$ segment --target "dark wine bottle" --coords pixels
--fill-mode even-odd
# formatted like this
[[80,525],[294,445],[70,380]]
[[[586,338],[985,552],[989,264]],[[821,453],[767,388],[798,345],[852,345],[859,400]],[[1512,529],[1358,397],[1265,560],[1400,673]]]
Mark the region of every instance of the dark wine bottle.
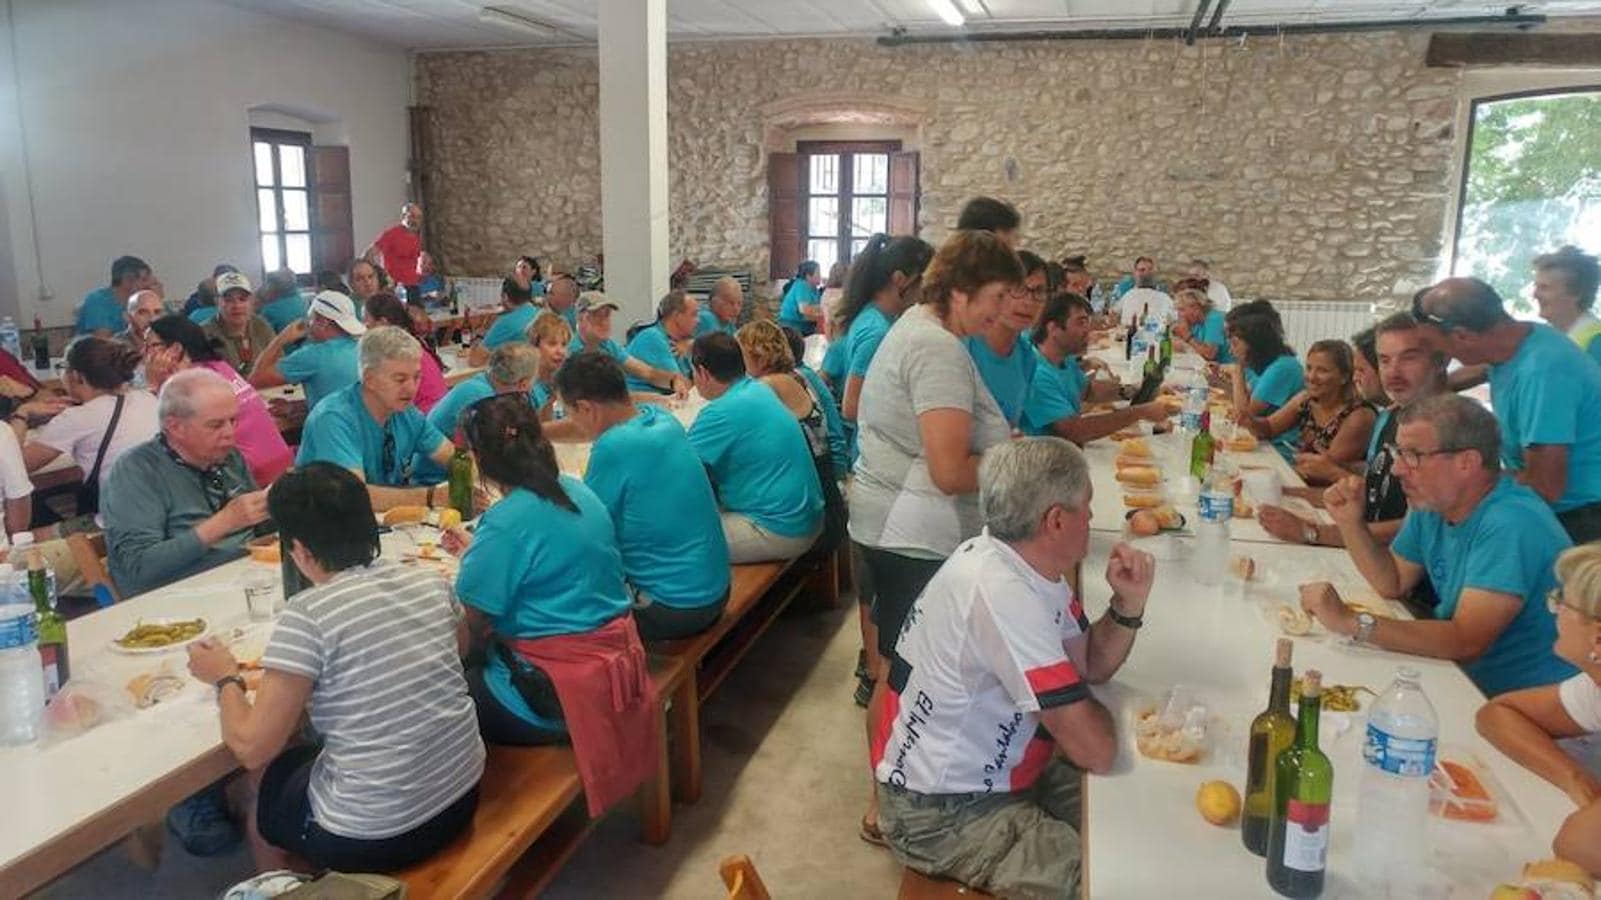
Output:
[[1275,767],[1278,755],[1293,743],[1296,732],[1296,723],[1289,710],[1290,686],[1293,672],[1291,665],[1293,641],[1282,637],[1277,644],[1268,704],[1265,710],[1256,716],[1249,728],[1248,765],[1242,822],[1242,837],[1245,847],[1256,856],[1266,856],[1269,825],[1273,808]]
[[1332,766],[1327,756],[1318,749],[1318,727],[1321,704],[1321,674],[1316,670],[1308,670],[1303,677],[1295,743],[1279,754],[1274,771],[1274,808],[1270,824],[1267,858],[1267,880],[1273,890],[1282,896],[1293,898],[1316,898],[1323,890],[1330,833],[1329,817],[1333,777]]

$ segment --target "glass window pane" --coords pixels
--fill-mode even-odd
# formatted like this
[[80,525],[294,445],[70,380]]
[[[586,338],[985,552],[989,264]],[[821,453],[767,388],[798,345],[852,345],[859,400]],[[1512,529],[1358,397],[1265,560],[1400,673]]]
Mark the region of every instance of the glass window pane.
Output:
[[258,230],[262,232],[271,232],[281,230],[278,222],[275,198],[275,191],[270,189],[258,189],[258,215],[259,219]]
[[292,234],[285,234],[288,267],[298,274],[306,274],[311,272],[311,247],[309,234]]
[[807,241],[807,258],[817,261],[825,273],[837,262],[839,243],[837,239],[812,239]]
[[263,266],[264,271],[275,271],[281,267],[281,261],[279,247],[279,238],[277,234],[261,234],[261,242]]
[[272,145],[265,142],[258,141],[253,143],[253,147],[256,183],[260,185],[270,186],[274,184],[272,160]]
[[284,231],[300,231],[309,230],[308,195],[306,191],[300,190],[283,190],[282,195],[284,210]]
[[808,200],[808,232],[810,236],[833,237],[838,234],[838,199],[831,197],[813,197]]
[[887,200],[882,197],[852,197],[851,234],[857,237],[867,237],[887,230]]
[[888,154],[859,154],[854,157],[853,174],[853,192],[858,193],[872,193],[883,194],[888,192]]
[[866,239],[853,239],[851,243],[851,253],[853,258],[861,253],[865,249],[868,242]]
[[810,162],[809,192],[814,194],[837,193],[839,185],[838,176],[839,156],[832,154],[811,155]]
[[280,169],[283,185],[287,187],[304,187],[306,183],[305,149],[299,145],[279,145]]

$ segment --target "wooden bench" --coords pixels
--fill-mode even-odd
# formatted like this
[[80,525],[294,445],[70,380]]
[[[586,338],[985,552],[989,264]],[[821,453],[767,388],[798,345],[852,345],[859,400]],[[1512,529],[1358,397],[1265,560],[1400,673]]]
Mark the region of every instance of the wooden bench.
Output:
[[965,897],[985,898],[994,896],[953,881],[933,878],[908,868],[904,872],[897,896],[897,900],[944,900],[944,898]]

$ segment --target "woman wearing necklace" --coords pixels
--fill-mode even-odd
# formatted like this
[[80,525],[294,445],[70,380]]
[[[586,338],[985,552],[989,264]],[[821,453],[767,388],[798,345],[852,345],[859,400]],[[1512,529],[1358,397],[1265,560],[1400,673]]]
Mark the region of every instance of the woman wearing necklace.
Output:
[[1298,473],[1310,483],[1316,483],[1316,472],[1305,469],[1303,456],[1320,454],[1341,467],[1363,460],[1376,417],[1374,409],[1357,394],[1351,349],[1344,341],[1324,340],[1313,344],[1306,354],[1305,388],[1282,407],[1265,417],[1250,417],[1243,423],[1259,438],[1273,438],[1292,428],[1299,428],[1296,464]]

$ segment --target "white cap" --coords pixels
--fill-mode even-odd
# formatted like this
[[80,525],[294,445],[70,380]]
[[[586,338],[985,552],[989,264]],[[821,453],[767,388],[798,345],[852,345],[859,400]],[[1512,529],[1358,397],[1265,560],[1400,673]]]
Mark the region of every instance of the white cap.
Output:
[[232,290],[242,290],[248,292],[252,292],[252,287],[249,281],[243,274],[236,272],[229,272],[216,277],[216,293],[220,297]]
[[319,315],[333,322],[350,336],[361,336],[367,331],[362,321],[356,317],[354,304],[351,298],[342,293],[332,290],[319,292],[309,304],[307,312],[308,319],[314,315]]

